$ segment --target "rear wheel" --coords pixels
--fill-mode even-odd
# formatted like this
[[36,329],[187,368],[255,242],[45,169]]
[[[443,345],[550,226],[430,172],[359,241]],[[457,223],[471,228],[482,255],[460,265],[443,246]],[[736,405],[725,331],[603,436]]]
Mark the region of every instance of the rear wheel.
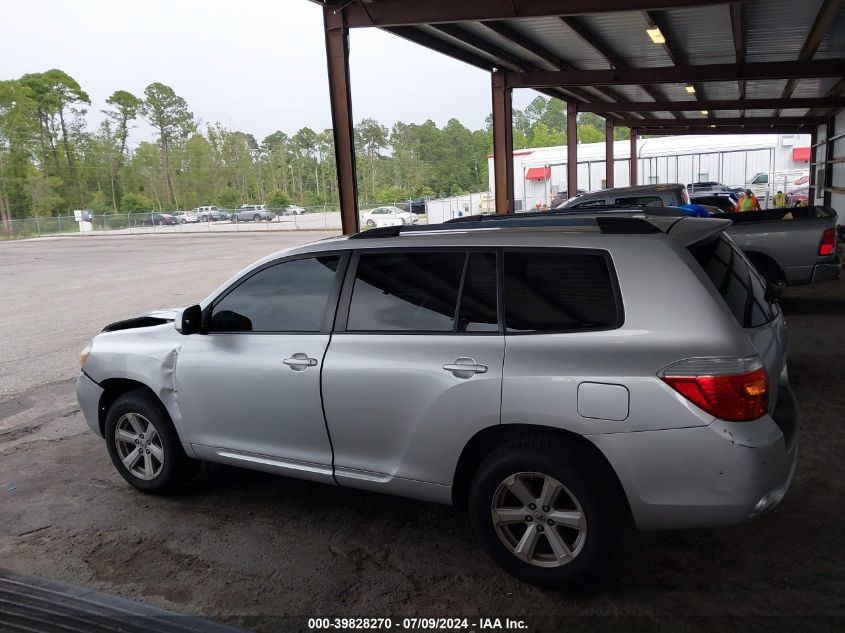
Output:
[[253,221],[257,222],[261,220],[261,216],[257,214],[255,214],[252,219],[253,219]]
[[614,489],[603,464],[591,454],[577,445],[554,436],[535,435],[513,440],[492,451],[479,466],[471,484],[469,500],[470,517],[477,536],[483,548],[500,566],[520,580],[546,588],[576,589],[592,583],[602,574],[614,548],[617,532]]
[[233,214],[231,217],[231,221],[236,223],[239,221],[239,217],[237,214]]
[[366,226],[371,227],[369,228],[375,227],[375,221],[371,219],[367,219],[366,222]]
[[144,390],[135,390],[120,396],[108,410],[104,431],[109,455],[115,467],[124,479],[139,490],[151,493],[166,493],[180,488],[196,472],[197,462],[188,458],[183,449],[169,416],[161,403]]

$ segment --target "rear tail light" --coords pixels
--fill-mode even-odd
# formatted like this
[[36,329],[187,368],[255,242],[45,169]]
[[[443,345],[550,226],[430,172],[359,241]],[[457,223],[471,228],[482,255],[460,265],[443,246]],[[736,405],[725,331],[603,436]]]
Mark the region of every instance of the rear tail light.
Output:
[[819,256],[828,256],[834,254],[836,243],[836,232],[834,228],[829,228],[824,230],[818,252]]
[[730,357],[694,358],[683,360],[666,367],[658,374],[661,379],[683,396],[705,411],[720,419],[737,422],[757,419],[766,413],[768,408],[768,379],[764,366],[757,356],[739,358]]

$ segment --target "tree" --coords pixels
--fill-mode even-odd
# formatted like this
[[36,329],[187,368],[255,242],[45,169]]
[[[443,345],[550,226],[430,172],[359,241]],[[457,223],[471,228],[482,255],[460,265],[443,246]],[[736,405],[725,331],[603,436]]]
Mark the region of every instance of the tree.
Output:
[[114,124],[119,145],[120,168],[126,153],[126,146],[130,122],[137,118],[142,101],[128,91],[118,90],[113,93],[105,102],[114,108],[102,111]]
[[128,193],[121,199],[121,207],[122,211],[126,212],[149,211],[154,207],[153,202],[145,196],[138,193]]
[[140,112],[143,118],[157,130],[160,149],[162,168],[162,175],[167,203],[176,202],[176,196],[170,172],[170,149],[176,143],[186,138],[195,128],[193,115],[188,109],[186,101],[175,93],[172,88],[161,83],[152,83],[146,87],[144,92],[145,96],[140,105]]
[[31,162],[28,139],[36,131],[35,121],[30,115],[35,106],[30,89],[19,80],[0,81],[0,220],[6,233],[10,232],[13,214],[22,213],[26,194],[23,184]]
[[267,205],[272,208],[280,208],[285,207],[290,204],[290,199],[285,193],[281,191],[275,190],[270,193],[267,197]]

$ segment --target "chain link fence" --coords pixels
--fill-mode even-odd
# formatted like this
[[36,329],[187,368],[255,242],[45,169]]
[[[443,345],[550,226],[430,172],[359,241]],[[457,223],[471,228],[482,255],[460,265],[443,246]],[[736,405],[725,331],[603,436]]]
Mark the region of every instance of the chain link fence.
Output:
[[[341,231],[341,225],[339,205],[321,205],[319,206],[299,207],[300,211],[295,211],[288,208],[268,208],[264,210],[222,209],[205,217],[180,211],[164,212],[139,212],[104,214],[83,213],[84,220],[79,220],[74,216],[47,216],[12,219],[10,228],[0,225],[0,240],[67,235],[101,235],[193,233],[280,231],[312,230],[317,231]],[[376,204],[360,204],[361,213],[378,206],[394,206],[407,210],[411,205],[407,202]],[[420,218],[424,221],[426,215],[422,214]]]

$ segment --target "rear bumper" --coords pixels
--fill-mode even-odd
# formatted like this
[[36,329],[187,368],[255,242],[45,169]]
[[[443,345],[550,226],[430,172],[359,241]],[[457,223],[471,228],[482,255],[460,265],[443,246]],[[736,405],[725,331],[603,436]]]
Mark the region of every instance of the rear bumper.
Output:
[[836,261],[829,263],[816,264],[813,268],[811,283],[836,280],[840,277],[841,269],[841,264],[837,256]]
[[683,529],[740,523],[774,508],[783,498],[791,483],[795,471],[797,454],[797,409],[790,399],[791,411],[775,411],[773,415],[790,418],[787,424],[768,415],[752,422],[734,423],[717,420],[705,427],[586,436],[601,450],[615,470],[625,492],[637,527],[642,530]]
[[76,395],[82,411],[87,423],[96,434],[102,437],[99,424],[99,404],[101,396],[104,390],[83,372],[80,372],[76,386]]

